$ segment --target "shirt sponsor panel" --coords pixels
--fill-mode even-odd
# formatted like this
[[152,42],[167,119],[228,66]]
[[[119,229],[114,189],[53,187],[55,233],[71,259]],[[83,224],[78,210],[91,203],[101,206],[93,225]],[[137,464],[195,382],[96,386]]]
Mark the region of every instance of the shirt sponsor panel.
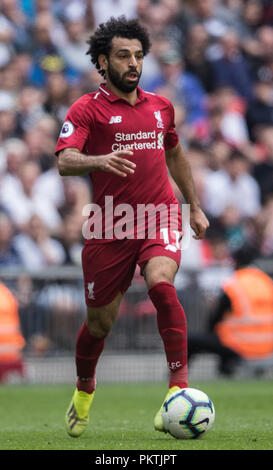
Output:
[[157,132],[154,130],[150,132],[146,132],[140,131],[136,133],[125,133],[119,132],[115,133],[114,138],[115,142],[112,145],[112,151],[125,150],[132,147],[136,150],[150,150],[157,149],[164,150],[164,136],[163,132]]

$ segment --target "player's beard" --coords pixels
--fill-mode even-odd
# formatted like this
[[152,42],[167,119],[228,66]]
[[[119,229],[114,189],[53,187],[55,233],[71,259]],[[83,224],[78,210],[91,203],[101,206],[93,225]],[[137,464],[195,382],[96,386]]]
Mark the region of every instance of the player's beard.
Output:
[[[131,70],[127,72],[122,75],[120,75],[118,71],[112,67],[110,63],[109,63],[107,71],[108,77],[112,84],[121,91],[125,93],[129,93],[135,90],[135,89],[138,85],[141,75],[141,73],[140,73],[135,70]],[[137,73],[138,77],[139,78],[135,81],[131,83],[130,82],[126,82],[126,76],[132,72]]]

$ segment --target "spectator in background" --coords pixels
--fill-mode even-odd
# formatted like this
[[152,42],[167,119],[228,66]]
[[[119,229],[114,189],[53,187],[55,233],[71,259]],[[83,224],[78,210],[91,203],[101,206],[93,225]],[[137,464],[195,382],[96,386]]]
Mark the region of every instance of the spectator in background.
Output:
[[42,199],[36,194],[35,185],[41,172],[38,163],[34,161],[28,161],[21,164],[18,171],[18,181],[20,189],[16,190],[15,188],[11,189],[9,195],[4,194],[2,198],[2,204],[5,209],[10,215],[14,224],[18,230],[24,230],[30,219],[35,214],[40,215],[45,224],[51,231],[58,230],[61,220],[57,210],[49,199]]
[[[38,198],[45,201],[48,200],[51,205],[56,208],[58,212],[62,207],[65,202],[65,197],[63,179],[59,178],[59,174],[57,170],[57,164],[53,158],[50,162],[52,166],[38,176],[37,181],[35,185],[35,193]],[[62,226],[60,224],[60,231]],[[57,230],[56,234],[59,232]]]
[[223,237],[226,241],[229,252],[234,252],[237,248],[241,246],[246,242],[247,236],[246,230],[244,226],[244,221],[242,221],[240,212],[237,206],[231,204],[227,205],[219,218],[219,222],[221,226],[221,232],[223,235]]
[[16,179],[17,177],[16,186],[15,182],[9,186],[9,191],[2,194],[2,204],[5,209],[10,215],[13,222],[19,230],[24,228],[24,224],[26,224],[32,214],[35,207],[35,204],[32,199],[33,195],[32,192],[34,184],[40,172],[39,166],[36,163],[27,161],[26,162],[22,161],[18,167]]
[[[64,15],[65,19],[64,24],[66,35],[63,44],[58,44],[57,47],[60,55],[64,60],[68,67],[76,71],[74,72],[81,75],[90,71],[90,59],[86,54],[86,43],[88,36],[86,29],[85,16],[85,10],[79,7],[76,10],[67,8]],[[103,3],[103,7],[105,10],[105,6]]]
[[[52,161],[51,146],[49,137],[46,133],[44,136],[43,126],[41,126],[41,120],[39,120],[34,126],[24,132],[23,136],[23,141],[27,146],[29,155],[28,160],[37,163],[41,171],[48,168]],[[45,117],[45,115],[42,116]]]
[[265,24],[272,24],[273,22],[273,6],[271,0],[261,0],[263,1],[264,13],[264,20]]
[[201,204],[203,204],[204,198],[204,194],[206,182],[207,179],[211,173],[211,170],[209,166],[209,155],[206,147],[199,142],[194,140],[189,143],[187,150],[188,157],[192,172],[195,183],[197,193]]
[[160,58],[161,74],[158,78],[151,82],[147,89],[150,91],[159,92],[161,88],[168,87],[176,94],[177,101],[182,103],[185,106],[187,119],[188,123],[194,126],[206,118],[206,96],[204,88],[198,78],[186,71],[183,59],[177,51],[171,48],[169,51],[164,52]]
[[14,227],[11,220],[8,215],[4,212],[0,210],[0,228],[1,226],[0,235],[0,267],[22,266],[22,260],[18,251],[15,246],[14,241]]
[[238,208],[241,218],[253,217],[257,214],[261,206],[260,197],[260,192],[259,187],[256,181],[249,173],[249,163],[246,157],[235,149],[230,155],[225,165],[225,169],[213,172],[206,177],[206,185],[204,193],[204,200],[205,208],[212,217],[220,217],[228,206],[232,205]]
[[258,63],[258,69],[257,76],[262,80],[268,80],[273,79],[272,63],[273,36],[273,27],[271,23],[271,26],[263,26],[257,30],[257,36],[260,46],[260,67]]
[[27,18],[24,13],[19,4],[18,0],[1,0],[1,11],[4,16],[7,20],[12,31],[12,41],[16,51],[24,50],[28,48],[31,42],[31,38],[29,32],[29,26]]
[[248,102],[252,96],[252,80],[251,78],[248,64],[241,51],[239,37],[235,30],[230,30],[222,35],[219,42],[221,48],[220,57],[211,60],[211,64],[213,77],[214,87],[218,87],[224,85],[232,88],[242,97]]
[[264,125],[273,126],[273,77],[270,81],[266,80],[264,81],[259,79],[255,83],[253,91],[253,98],[249,104],[246,114],[246,119],[249,131],[250,136],[253,142],[255,139],[255,131],[258,125]]
[[[83,92],[83,90],[89,90],[88,85],[87,87],[87,83],[91,89],[97,89],[98,87],[98,75],[99,75],[91,66],[91,70],[89,74],[90,75],[86,74],[82,77],[81,81],[77,81],[70,83],[70,86],[68,87],[67,94],[67,106],[69,107],[80,97]],[[58,127],[58,132],[60,129],[60,127]]]
[[257,142],[259,143],[262,157],[262,161],[258,162],[253,169],[253,175],[255,179],[258,183],[260,188],[262,201],[264,202],[273,195],[273,122],[272,125],[268,125],[262,126],[256,130]]
[[213,75],[212,70],[211,63],[208,59],[206,52],[209,44],[209,36],[204,26],[204,25],[197,23],[192,26],[187,37],[187,41],[185,47],[185,69],[189,72],[196,76],[201,82],[207,92],[209,93],[213,91]]
[[177,132],[183,144],[185,149],[187,148],[191,141],[196,140],[194,139],[199,138],[200,130],[203,126],[198,126],[194,127],[190,125],[187,121],[187,114],[185,106],[179,101],[175,101],[174,93],[168,87],[166,90],[166,97],[168,97],[170,92],[170,97],[173,97],[173,104],[175,112],[175,124]]
[[24,57],[22,53],[17,55],[13,55],[11,59],[4,67],[0,68],[0,84],[1,90],[8,93],[16,100],[19,94],[24,83],[24,70],[23,61],[20,60]]
[[21,323],[21,327],[23,335],[26,341],[26,351],[36,355],[43,355],[50,349],[51,345],[48,335],[49,334],[48,327],[48,312],[40,306],[38,301],[41,290],[39,290],[38,297],[31,274],[24,272],[18,274],[14,290],[18,304]]
[[22,260],[23,266],[28,269],[43,269],[45,266],[60,265],[64,262],[65,254],[63,247],[59,242],[51,237],[42,219],[37,215],[33,215],[25,225],[25,231],[15,236],[14,241],[15,246]]
[[166,31],[159,31],[161,32],[154,33],[150,36],[153,38],[153,41],[150,52],[145,58],[147,65],[143,70],[140,80],[141,86],[145,90],[149,88],[151,82],[156,81],[161,74],[160,59],[163,53],[167,52],[170,49],[171,45]]
[[6,17],[0,12],[0,68],[5,67],[10,61],[12,57],[13,51],[12,43],[13,39],[13,31],[12,27]]
[[59,239],[64,249],[65,253],[65,257],[62,264],[68,265],[72,265],[81,266],[81,254],[83,246],[83,241],[82,230],[83,220],[77,215],[68,213],[63,220],[63,225],[62,232]]
[[66,4],[72,0],[66,0],[65,2],[61,0],[21,0],[24,2],[22,3],[27,3],[29,8],[31,8],[32,17],[31,15],[32,20],[40,14],[49,12],[53,15],[59,18],[64,8],[64,4]]
[[233,256],[235,263],[235,271],[231,278],[223,285],[217,306],[211,316],[208,332],[204,334],[190,334],[188,340],[188,354],[190,362],[195,354],[202,353],[213,353],[219,357],[219,371],[225,375],[232,375],[243,360],[265,359],[272,356],[273,350],[273,286],[272,279],[253,264],[257,255],[257,250],[249,244],[235,250]]
[[87,179],[82,178],[78,177],[63,177],[64,199],[63,204],[60,208],[59,211],[63,218],[67,214],[73,215],[82,214],[83,208],[86,204],[90,203],[90,185]]
[[0,137],[2,141],[11,137],[16,137],[16,112],[15,108],[16,104],[15,99],[11,93],[4,91],[0,91]]
[[248,128],[245,116],[245,103],[241,96],[232,88],[228,86],[222,86],[215,89],[210,95],[208,99],[208,138],[211,143],[216,138],[221,138],[226,141],[229,145],[242,149],[247,145],[249,139]]
[[50,114],[44,114],[42,118],[37,122],[35,127],[38,136],[42,136],[43,150],[41,148],[39,162],[41,173],[38,178],[35,187],[35,192],[41,199],[45,200],[49,199],[54,206],[58,209],[64,202],[64,196],[63,179],[59,177],[59,173],[56,167],[56,158],[52,157],[52,151],[56,137],[58,134],[58,126],[55,119]]
[[25,376],[24,364],[22,356],[22,351],[25,345],[25,340],[20,329],[20,320],[18,312],[18,304],[12,292],[2,283],[0,283],[0,383],[7,382],[12,376],[19,375],[19,377],[24,378]]
[[126,0],[106,0],[102,3],[101,0],[92,0],[92,9],[94,17],[94,28],[96,28],[99,24],[104,22],[109,19],[109,17],[113,16],[117,17],[121,15],[126,15],[127,18],[134,18],[137,14],[138,0],[130,0],[130,3]]
[[0,201],[2,201],[2,204],[7,200],[11,199],[16,192],[20,190],[20,185],[18,177],[18,173],[20,168],[23,163],[27,161],[28,155],[28,149],[25,143],[21,139],[17,138],[6,139],[3,145],[3,150],[5,154],[6,161],[6,165],[5,172],[3,175],[0,188]]
[[67,101],[68,89],[69,87],[65,75],[61,72],[49,72],[47,78],[47,84],[45,88],[46,94],[46,99],[44,103],[44,107],[45,111],[55,118],[60,125],[65,116],[67,112]]
[[[57,136],[59,132],[59,128],[58,123],[54,117],[48,113],[44,113],[41,118],[37,120],[33,129],[37,131],[37,135],[40,135],[42,138],[42,144],[40,154],[40,158],[38,159],[42,173],[46,171],[54,166],[55,159],[53,158],[51,152],[53,143],[55,136]],[[28,141],[27,137],[25,141]]]
[[264,10],[262,2],[259,0],[245,0],[242,4],[241,13],[240,11],[241,21],[241,29],[240,31],[241,35],[246,36],[250,41],[257,31],[259,27],[261,27],[263,23],[264,17]]
[[221,137],[219,139],[215,139],[211,141],[207,149],[207,151],[209,155],[209,161],[208,165],[211,170],[216,171],[224,169],[225,165],[227,161],[231,150],[231,146]]
[[38,14],[35,18],[33,26],[33,39],[32,52],[33,61],[29,73],[28,79],[30,83],[38,87],[42,87],[45,86],[47,78],[47,73],[51,71],[61,71],[65,70],[66,66],[63,59],[60,57],[57,46],[59,40],[63,43],[65,36],[62,24],[49,12],[44,12]]
[[226,268],[230,268],[232,263],[231,260],[230,253],[227,240],[224,238],[223,234],[213,234],[212,236],[208,235],[209,252],[208,262],[207,266],[212,267]]
[[212,42],[217,41],[228,29],[233,28],[237,25],[238,21],[237,17],[237,13],[231,9],[223,5],[223,3],[218,0],[197,0],[193,2],[189,1],[187,2],[188,8],[188,19],[190,28],[196,23],[203,24],[206,30],[209,35]]
[[[4,177],[6,170],[6,154],[2,146],[0,144],[0,186],[2,183],[2,181]],[[1,208],[1,204],[0,206]]]
[[[196,140],[192,140],[188,142],[187,151],[188,158],[195,183],[195,186],[199,201],[203,206],[205,184],[207,178],[211,171],[209,167],[209,155],[206,147]],[[183,262],[182,269],[202,269],[210,266],[216,262],[216,258],[212,252],[212,247],[209,240],[207,239],[199,240],[195,240],[194,243],[190,242],[186,249],[182,252]],[[178,200],[182,203],[184,202],[181,198],[181,194],[172,178],[171,183],[175,194]]]
[[43,104],[44,99],[44,95],[42,91],[36,87],[32,86],[23,86],[18,95],[18,99],[16,112],[17,130],[18,134],[22,137],[25,132],[33,128],[38,120],[42,117],[44,113]]
[[256,221],[257,227],[257,231],[260,244],[260,252],[262,256],[267,257],[273,257],[273,191],[268,197],[265,202],[262,208],[257,217]]
[[138,15],[142,22],[146,27],[150,33],[152,38],[156,35],[163,34],[167,36],[172,48],[180,51],[182,43],[184,45],[186,31],[181,28],[181,19],[183,23],[183,27],[187,28],[186,24],[181,17],[181,3],[177,0],[160,0],[156,1],[150,0],[138,0]]
[[249,35],[241,37],[241,46],[247,58],[248,63],[250,68],[251,77],[257,80],[268,81],[272,78],[272,58],[273,36],[273,29],[272,25],[262,25],[256,30],[255,34]]

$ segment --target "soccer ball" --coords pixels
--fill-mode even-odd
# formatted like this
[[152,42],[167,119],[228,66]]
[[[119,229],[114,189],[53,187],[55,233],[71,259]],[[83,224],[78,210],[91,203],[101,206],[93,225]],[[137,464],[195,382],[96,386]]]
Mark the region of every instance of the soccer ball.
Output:
[[209,430],[213,425],[215,418],[215,411],[213,403],[205,393],[199,390],[191,388],[183,388],[170,395],[163,404],[163,409],[162,416],[165,429],[174,437],[178,439],[187,439],[198,438]]

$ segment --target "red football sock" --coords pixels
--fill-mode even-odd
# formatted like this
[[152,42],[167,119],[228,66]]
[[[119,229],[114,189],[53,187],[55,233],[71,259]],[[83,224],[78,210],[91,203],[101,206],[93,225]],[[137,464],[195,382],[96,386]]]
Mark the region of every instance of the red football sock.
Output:
[[150,288],[148,292],[151,299],[157,311],[157,320],[159,332],[163,341],[165,351],[168,365],[170,371],[169,388],[176,385],[182,388],[188,387],[187,349],[187,325],[185,313],[177,297],[176,291],[173,285],[167,282],[159,282]]
[[95,376],[96,366],[99,358],[104,348],[105,337],[101,338],[97,338],[92,336],[89,331],[85,322],[80,329],[77,337],[76,346],[76,367],[78,379],[77,382],[77,386],[78,390],[84,391],[88,393],[92,393],[94,391],[96,384]]

